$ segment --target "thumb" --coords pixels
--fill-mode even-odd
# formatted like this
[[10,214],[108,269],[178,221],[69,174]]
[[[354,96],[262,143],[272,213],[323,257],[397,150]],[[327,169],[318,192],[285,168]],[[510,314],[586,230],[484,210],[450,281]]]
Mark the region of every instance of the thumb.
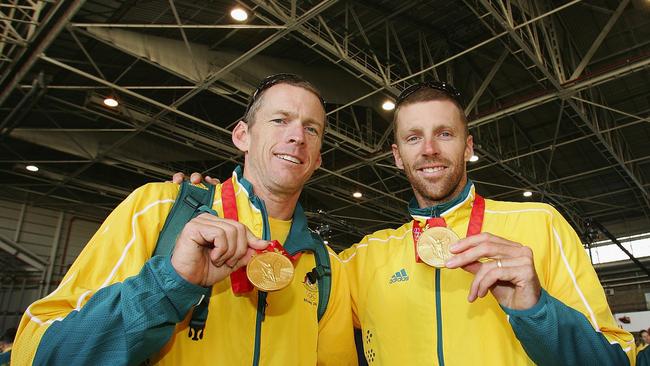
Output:
[[246,231],[247,235],[247,239],[249,247],[253,249],[263,250],[266,249],[269,245],[269,241],[261,239],[257,237],[251,232],[247,229]]

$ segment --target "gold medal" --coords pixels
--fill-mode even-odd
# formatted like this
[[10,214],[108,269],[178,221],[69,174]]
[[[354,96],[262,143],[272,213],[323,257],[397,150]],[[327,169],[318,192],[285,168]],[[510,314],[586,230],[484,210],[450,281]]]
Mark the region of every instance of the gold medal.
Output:
[[293,265],[289,259],[283,255],[274,251],[270,251],[255,255],[248,264],[246,270],[247,276],[249,280],[258,290],[265,291],[276,291],[282,289],[290,284],[294,275],[294,269]]
[[441,268],[445,267],[445,262],[453,256],[449,249],[450,245],[460,240],[457,234],[453,231],[445,227],[433,227],[422,232],[417,243],[417,251],[418,255],[422,261],[431,266]]

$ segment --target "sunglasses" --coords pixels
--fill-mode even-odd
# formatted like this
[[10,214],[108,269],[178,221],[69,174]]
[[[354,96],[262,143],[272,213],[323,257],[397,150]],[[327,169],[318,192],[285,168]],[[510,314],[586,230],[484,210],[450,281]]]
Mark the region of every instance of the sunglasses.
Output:
[[460,105],[463,106],[461,99],[461,95],[459,91],[452,85],[450,83],[437,81],[428,81],[414,84],[408,87],[401,92],[397,98],[396,102],[396,106],[398,106],[408,98],[412,95],[418,91],[426,88],[440,91],[452,99]]
[[[260,96],[265,90],[275,85],[283,83],[296,83],[305,82],[305,79],[295,74],[287,73],[280,73],[268,76],[262,80],[250,98],[244,115],[246,116],[254,103]],[[323,98],[319,95],[317,95],[320,101],[325,109],[325,102]]]

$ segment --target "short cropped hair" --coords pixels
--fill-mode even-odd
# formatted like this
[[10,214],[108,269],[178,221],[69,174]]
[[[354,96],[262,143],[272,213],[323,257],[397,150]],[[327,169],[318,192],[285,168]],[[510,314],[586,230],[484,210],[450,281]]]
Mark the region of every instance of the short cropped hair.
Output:
[[457,109],[464,126],[464,131],[466,136],[469,136],[468,121],[461,103],[444,91],[431,88],[423,88],[412,93],[398,104],[395,110],[393,118],[393,135],[395,142],[397,139],[397,125],[396,125],[398,114],[402,107],[422,102],[437,101],[448,101],[453,103]]

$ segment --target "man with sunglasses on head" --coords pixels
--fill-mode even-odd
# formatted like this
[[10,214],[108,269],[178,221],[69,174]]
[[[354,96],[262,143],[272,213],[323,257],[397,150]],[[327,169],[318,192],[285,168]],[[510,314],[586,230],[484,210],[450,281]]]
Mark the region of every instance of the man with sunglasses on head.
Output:
[[[377,231],[341,253],[350,281],[355,327],[360,328],[365,356],[370,364],[385,365],[526,365],[534,363],[542,365],[626,365],[634,360],[634,338],[616,325],[593,267],[575,231],[552,206],[540,203],[518,203],[482,199],[467,176],[466,163],[473,154],[473,143],[458,92],[448,83],[431,82],[417,84],[403,91],[397,100],[393,123],[395,141],[392,148],[397,167],[404,171],[412,186],[415,197],[408,207],[413,220],[396,229]],[[468,333],[473,335],[474,342],[466,342]]]
[[[232,139],[236,147],[244,153],[244,169],[238,167],[224,184],[218,184],[212,207],[193,219],[185,225],[177,239],[171,256],[153,256],[158,236],[179,192],[179,185],[170,183],[148,184],[136,190],[112,212],[82,252],[54,292],[28,307],[20,325],[13,361],[17,364],[63,364],[106,365],[139,364],[144,362],[168,365],[345,365],[356,364],[348,280],[339,259],[318,237],[310,232],[298,200],[304,184],[321,164],[320,154],[326,119],[323,100],[315,86],[294,74],[280,74],[264,79],[251,98],[244,117],[233,130]],[[255,252],[268,249],[271,239],[285,245],[276,249],[290,257],[296,275],[286,288],[272,293],[254,289],[246,292],[234,291],[234,274],[249,263]],[[309,275],[316,266],[315,252],[300,249],[317,247],[330,258],[331,284],[326,311],[317,315],[318,289]],[[200,336],[191,332],[194,313],[208,299],[207,311]]]

